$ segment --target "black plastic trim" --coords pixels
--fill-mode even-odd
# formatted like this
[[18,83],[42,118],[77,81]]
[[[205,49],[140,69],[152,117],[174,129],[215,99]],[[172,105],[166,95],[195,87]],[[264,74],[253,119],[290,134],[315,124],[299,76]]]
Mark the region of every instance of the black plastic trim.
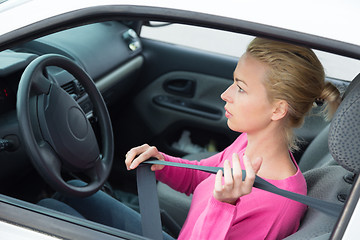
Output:
[[178,78],[174,78],[176,79],[169,79],[164,82],[163,87],[166,92],[173,94],[180,96],[192,98],[194,95],[196,87],[196,83],[194,80],[188,79]]

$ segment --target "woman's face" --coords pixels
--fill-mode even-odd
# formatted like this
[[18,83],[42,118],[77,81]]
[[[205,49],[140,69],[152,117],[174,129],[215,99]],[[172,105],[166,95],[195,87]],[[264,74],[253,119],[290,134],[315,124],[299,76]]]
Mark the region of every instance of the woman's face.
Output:
[[230,129],[239,132],[245,132],[249,134],[255,133],[264,129],[270,124],[273,110],[273,105],[269,102],[266,89],[263,83],[266,78],[266,74],[267,66],[251,56],[245,53],[240,59],[234,72],[234,83],[228,87],[226,91],[222,93],[221,98],[226,102],[225,107],[226,112],[225,115],[228,119],[227,123]]

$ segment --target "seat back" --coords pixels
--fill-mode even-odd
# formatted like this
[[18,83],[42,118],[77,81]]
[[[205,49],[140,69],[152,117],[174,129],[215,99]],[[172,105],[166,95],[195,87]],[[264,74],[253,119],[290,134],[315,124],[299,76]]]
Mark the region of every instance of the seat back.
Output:
[[329,138],[329,149],[331,154],[338,164],[342,166],[346,169],[354,173],[359,173],[360,171],[360,132],[360,73],[349,86],[350,89],[346,91],[345,96],[335,115],[330,127]]
[[[344,204],[344,200],[351,189],[351,182],[344,181],[353,174],[342,167],[338,165],[332,165],[334,166],[329,166],[317,168],[308,171],[304,174],[308,187],[308,196],[324,200],[330,202]],[[328,239],[337,220],[337,218],[330,216],[315,209],[309,208],[301,222],[300,228],[297,232],[286,238],[286,240],[319,239]]]
[[[313,140],[306,150],[303,154],[299,162],[299,166],[302,172],[305,172],[312,169],[323,166],[329,165],[333,165],[337,164],[336,162],[329,152],[328,139],[330,124],[328,124]],[[346,96],[349,95],[352,90],[360,86],[360,75],[359,73],[349,85],[344,93],[342,98],[345,99]]]
[[315,168],[320,167],[330,162],[334,162],[332,157],[329,152],[328,144],[328,136],[330,124],[329,124],[317,135],[309,145],[301,157],[299,162],[299,166],[301,170],[303,173],[307,171]]
[[[355,174],[360,173],[360,141],[358,136],[360,135],[360,73],[351,83],[344,94],[342,102],[333,119],[329,128],[328,147],[332,157],[338,165],[316,168],[308,171],[304,173],[308,186],[308,195],[320,199],[332,202],[344,202],[351,189],[351,180]],[[337,219],[326,215],[313,209],[308,209],[303,219],[299,230],[294,234],[286,238],[287,240],[306,239],[320,240],[329,238]]]

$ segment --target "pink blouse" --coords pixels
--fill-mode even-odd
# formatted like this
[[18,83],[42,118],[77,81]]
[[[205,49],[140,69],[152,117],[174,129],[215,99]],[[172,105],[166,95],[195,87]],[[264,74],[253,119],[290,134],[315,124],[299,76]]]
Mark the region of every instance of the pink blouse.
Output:
[[[221,202],[217,200],[213,197],[213,192],[215,180],[215,174],[210,174],[202,171],[172,167],[165,166],[163,170],[155,172],[158,180],[167,184],[174,189],[188,195],[193,194],[191,206],[187,218],[181,231],[178,239],[184,239],[188,240],[193,239],[204,239],[208,240],[213,239],[281,239],[297,231],[301,218],[306,210],[307,206],[297,202],[286,198],[260,189],[254,188],[250,194],[241,197],[237,204],[233,205]],[[166,161],[208,166],[223,167],[224,160],[231,159],[234,152],[239,154],[242,167],[244,170],[243,157],[247,144],[247,134],[241,134],[232,144],[223,151],[213,156],[198,162],[173,157],[163,154]],[[282,189],[306,195],[307,191],[306,182],[295,161],[292,155],[294,163],[298,169],[295,175],[282,180],[275,180],[265,179],[274,185]]]

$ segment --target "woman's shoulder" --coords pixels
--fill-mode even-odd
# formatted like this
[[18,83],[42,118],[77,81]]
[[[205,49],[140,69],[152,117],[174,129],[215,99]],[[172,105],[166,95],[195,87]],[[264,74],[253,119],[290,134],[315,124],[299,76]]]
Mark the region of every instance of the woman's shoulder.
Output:
[[279,188],[285,190],[293,192],[300,194],[306,195],[307,193],[307,186],[305,178],[299,168],[298,168],[297,172],[293,175],[287,178],[279,180],[266,180],[268,181]]

